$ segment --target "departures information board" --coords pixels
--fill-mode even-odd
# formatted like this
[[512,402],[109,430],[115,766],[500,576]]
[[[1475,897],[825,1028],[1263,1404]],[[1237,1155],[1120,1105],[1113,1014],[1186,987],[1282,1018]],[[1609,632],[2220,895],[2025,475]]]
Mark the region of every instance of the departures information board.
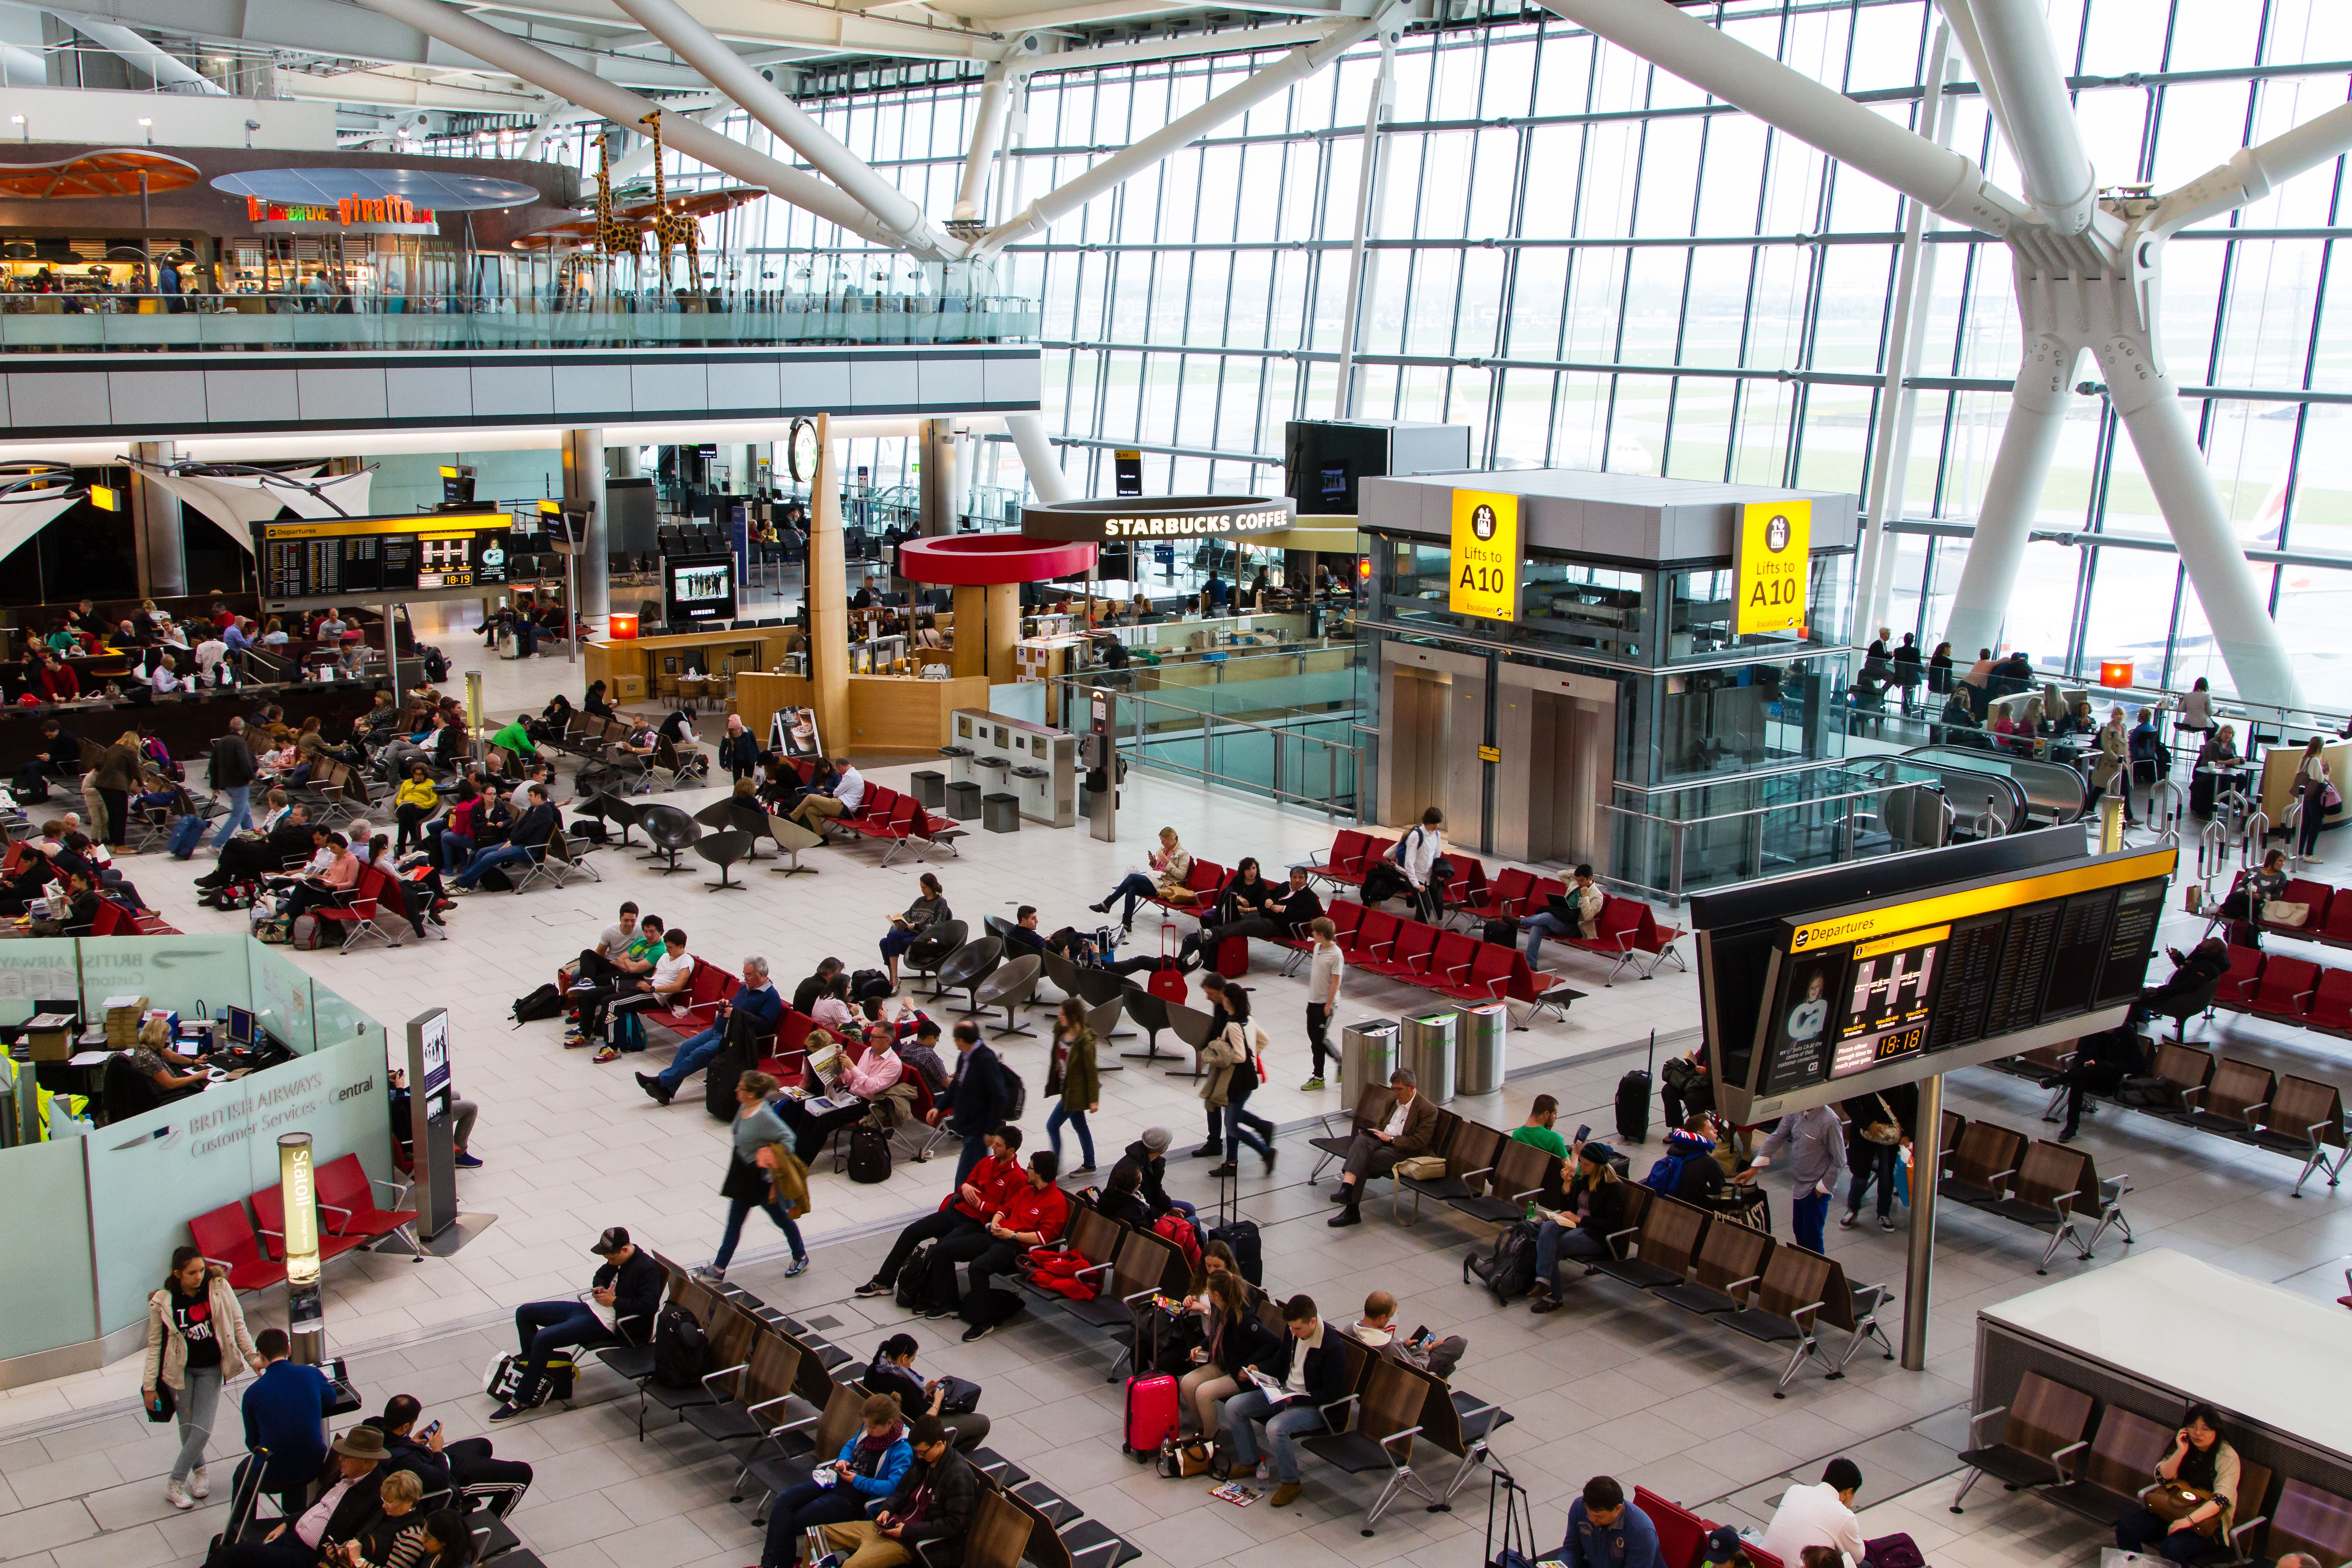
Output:
[[[1783,921],[1758,1040],[1761,1060],[1753,1089],[1759,1099],[1796,1094],[1878,1068],[1990,1042],[2129,1002],[2143,985],[2177,852],[2169,848],[2108,858],[2041,874]],[[1916,1076],[1937,1070],[1932,1060],[1922,1060]]]
[[511,520],[503,511],[485,510],[374,518],[281,521],[254,524],[256,550],[264,596],[270,601],[371,599],[493,589],[506,585],[511,550]]

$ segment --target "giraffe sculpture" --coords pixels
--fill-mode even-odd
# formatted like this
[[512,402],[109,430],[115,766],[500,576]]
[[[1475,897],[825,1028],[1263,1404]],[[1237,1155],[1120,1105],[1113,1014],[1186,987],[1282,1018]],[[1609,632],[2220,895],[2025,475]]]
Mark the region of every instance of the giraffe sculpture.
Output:
[[667,205],[666,182],[660,125],[661,111],[657,110],[642,118],[653,144],[654,198],[656,210],[652,223],[661,288],[667,292],[669,283],[671,246],[682,246],[688,270],[688,290],[699,289],[698,222],[686,212],[670,210]]
[[600,132],[597,138],[598,154],[595,237],[599,256],[607,263],[625,254],[635,264],[642,261],[643,233],[637,223],[614,218],[611,186],[609,152],[610,132]]

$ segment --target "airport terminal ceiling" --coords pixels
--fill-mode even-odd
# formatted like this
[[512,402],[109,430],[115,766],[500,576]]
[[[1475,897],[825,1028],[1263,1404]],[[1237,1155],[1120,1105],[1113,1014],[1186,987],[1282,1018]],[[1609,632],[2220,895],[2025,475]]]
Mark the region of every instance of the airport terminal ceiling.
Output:
[[[987,267],[1001,289],[1044,303],[1045,421],[1078,489],[1108,490],[1111,450],[1140,449],[1150,491],[1276,492],[1282,422],[1335,413],[1468,423],[1476,467],[1574,467],[1870,493],[1909,205],[1895,190],[1549,12],[1450,7],[1412,17],[1394,48],[1373,179],[1360,179],[1367,113],[1381,97],[1382,43],[1370,37],[1154,165],[1005,244]],[[698,5],[688,8],[924,215],[1001,226],[1039,197],[1345,22],[1319,6],[1211,14],[1115,4],[1018,16],[889,4],[829,18],[822,6]],[[2328,632],[2352,588],[2352,475],[2336,429],[2352,393],[2342,288],[2328,289],[2341,226],[2340,165],[2332,159],[2240,207],[2190,222],[2165,252],[2159,338],[2226,520],[2308,696],[2328,702],[2340,641]],[[2099,187],[2171,188],[2345,102],[2352,74],[2352,14],[2317,0],[2061,0],[2046,8],[2050,46]],[[2096,359],[2076,363],[1997,634],[2050,668],[2133,659],[2144,683],[2232,685],[2229,669]],[[1917,321],[1884,620],[1931,646],[1944,635],[2025,348],[2008,256],[1984,231],[1929,216],[1922,237]],[[593,174],[601,117],[569,104],[500,111],[520,87],[413,26],[433,0],[333,8],[376,56],[328,62],[293,39],[223,39],[235,61],[275,60],[277,79],[311,97],[348,76],[347,136],[428,153],[543,157]],[[1899,124],[1935,133],[2011,191],[2032,187],[1962,50],[1952,49],[1942,126],[1922,119],[1942,13],[1927,0],[1687,6],[1687,14]],[[532,35],[594,72],[758,153],[807,164],[655,36],[670,6],[580,0]],[[935,267],[766,197],[714,221],[713,275],[811,292],[934,287]],[[1362,336],[1340,382],[1360,188],[1371,198],[1360,277]],[[676,150],[665,172],[673,193],[741,183]],[[880,451],[876,483],[910,479],[913,441]],[[627,179],[645,182],[643,138],[616,137]],[[405,107],[369,106],[387,79],[409,83]],[[1020,487],[1021,470],[1001,448],[997,479]],[[478,18],[520,30],[519,15],[490,6]]]

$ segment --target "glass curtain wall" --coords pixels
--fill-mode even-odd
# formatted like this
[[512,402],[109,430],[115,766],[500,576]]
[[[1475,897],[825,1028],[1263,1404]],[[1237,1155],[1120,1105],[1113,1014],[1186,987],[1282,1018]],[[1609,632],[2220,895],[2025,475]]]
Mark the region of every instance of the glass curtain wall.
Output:
[[[1561,466],[1865,491],[1904,206],[1889,190],[1557,18],[1512,16],[1407,36],[1399,52],[1354,414],[1469,423],[1475,463],[1493,468]],[[1364,119],[1379,58],[1368,46],[1007,253],[1002,287],[1045,302],[1046,412],[1074,478],[1107,492],[1111,448],[1140,448],[1151,490],[1277,490],[1283,421],[1333,415]],[[2349,651],[2331,632],[2352,601],[2352,290],[2328,285],[2345,226],[2340,161],[2176,238],[2165,266],[2164,346],[2221,491],[2315,700],[2332,701]],[[2345,100],[2352,88],[2352,6],[2334,0],[2050,0],[2047,13],[2101,179],[2169,187]],[[2143,681],[2229,683],[2141,469],[2085,359],[2061,444],[2004,634],[2046,668],[2072,672],[2131,657]],[[1938,233],[1892,619],[1932,646],[1940,634],[2008,404],[2021,345],[2005,251],[1961,231]],[[1235,54],[1030,77],[1026,136],[1010,174],[1009,211],[1280,56]],[[1688,8],[1768,54],[1913,126],[1937,17],[1927,0],[1776,1]],[[976,78],[810,96],[804,105],[935,214],[948,212],[980,89]],[[730,264],[807,288],[908,266],[772,200],[729,215]],[[1955,142],[2013,191],[2022,184],[1972,82],[1958,84]],[[1022,483],[1010,453],[986,442],[980,483]],[[875,482],[895,482],[913,454],[882,444]],[[772,152],[768,133],[735,115],[726,132]],[[672,188],[717,180],[672,156]],[[547,150],[593,164],[576,132]]]

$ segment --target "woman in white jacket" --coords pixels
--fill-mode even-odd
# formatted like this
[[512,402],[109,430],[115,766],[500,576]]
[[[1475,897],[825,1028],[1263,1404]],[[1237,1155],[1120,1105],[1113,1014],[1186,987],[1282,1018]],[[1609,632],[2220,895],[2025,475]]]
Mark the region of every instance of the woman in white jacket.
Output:
[[235,1374],[238,1358],[257,1373],[267,1364],[256,1350],[226,1268],[208,1263],[195,1247],[176,1247],[165,1285],[151,1293],[142,1380],[142,1399],[151,1410],[158,1408],[163,1389],[171,1392],[183,1444],[165,1486],[166,1501],[186,1510],[209,1492],[205,1458],[225,1383]]

